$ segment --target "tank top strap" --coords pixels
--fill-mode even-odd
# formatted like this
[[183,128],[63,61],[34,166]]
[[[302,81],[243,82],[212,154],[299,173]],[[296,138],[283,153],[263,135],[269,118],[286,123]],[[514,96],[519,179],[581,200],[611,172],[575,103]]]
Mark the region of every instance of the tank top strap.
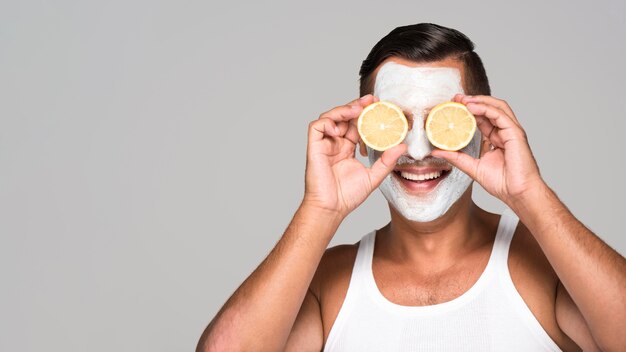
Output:
[[368,271],[371,267],[375,235],[375,230],[363,236],[359,244],[347,292],[339,312],[329,334],[324,351],[335,350],[335,346],[337,337],[343,330],[346,323],[355,312],[363,308],[363,298],[367,288],[367,279]]
[[502,267],[503,264],[506,269],[508,263],[508,255],[511,242],[519,220],[516,214],[510,209],[506,208],[503,212],[499,223],[493,249],[493,258],[494,262],[498,267]]
[[376,231],[373,231],[363,236],[359,244],[358,250],[353,269],[351,284],[352,286],[352,281],[358,279],[362,283],[368,274],[371,269],[375,242],[375,235]]
[[[507,207],[503,212],[500,219],[492,251],[486,271],[491,271],[492,267],[499,269],[503,268],[507,268],[509,248],[519,220],[516,214]],[[366,287],[369,283],[368,279],[370,278],[374,251],[376,230],[364,235],[360,241],[357,254],[353,268],[352,276],[350,282],[350,287],[355,286]]]

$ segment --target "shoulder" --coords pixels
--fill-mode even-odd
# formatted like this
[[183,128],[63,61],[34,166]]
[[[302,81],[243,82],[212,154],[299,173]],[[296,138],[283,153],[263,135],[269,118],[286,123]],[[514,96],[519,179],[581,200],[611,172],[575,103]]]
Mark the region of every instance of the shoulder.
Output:
[[358,242],[354,244],[344,244],[331,247],[326,250],[321,259],[311,284],[311,289],[315,295],[319,298],[331,287],[343,286],[343,282],[347,288],[360,243]]
[[358,253],[359,243],[350,245],[348,244],[335,246],[327,249],[321,259],[311,284],[310,288],[318,299],[324,330],[324,341],[326,341],[335,320],[338,315],[346,296],[352,275],[352,270]]
[[360,242],[353,244],[344,244],[331,247],[326,250],[321,260],[320,264],[326,266],[336,264],[344,264],[355,259],[357,254]]

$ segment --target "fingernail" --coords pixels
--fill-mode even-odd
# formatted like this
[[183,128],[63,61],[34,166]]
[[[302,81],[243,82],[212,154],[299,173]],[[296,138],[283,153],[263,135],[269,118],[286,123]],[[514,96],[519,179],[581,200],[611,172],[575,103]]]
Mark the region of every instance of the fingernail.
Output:
[[357,109],[361,108],[357,105],[351,105],[351,109],[355,110],[359,110]]
[[365,101],[370,95],[371,94],[368,94],[364,96],[359,99],[361,102]]

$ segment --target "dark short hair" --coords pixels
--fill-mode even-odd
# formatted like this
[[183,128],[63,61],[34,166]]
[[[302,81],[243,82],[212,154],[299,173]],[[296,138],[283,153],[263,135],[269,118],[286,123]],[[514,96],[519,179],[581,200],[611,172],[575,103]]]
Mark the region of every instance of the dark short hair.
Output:
[[489,83],[482,61],[474,49],[474,44],[467,36],[457,30],[430,23],[422,23],[412,25],[397,27],[379,41],[372,49],[362,64],[359,72],[360,78],[360,95],[362,96],[373,92],[373,79],[372,74],[383,61],[390,57],[400,57],[418,63],[441,61],[449,58],[456,59],[463,63],[465,74],[465,86],[466,94],[473,95],[491,95]]

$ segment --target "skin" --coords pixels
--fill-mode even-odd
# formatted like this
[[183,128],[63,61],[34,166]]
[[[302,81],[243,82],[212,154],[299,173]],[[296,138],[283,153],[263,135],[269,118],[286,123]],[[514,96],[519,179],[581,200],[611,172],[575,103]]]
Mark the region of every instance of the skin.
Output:
[[[366,199],[392,170],[396,161],[406,150],[404,143],[386,151],[370,169],[354,158],[358,137],[354,122],[363,108],[378,99],[368,95],[322,114],[309,125],[305,195],[288,228],[268,256],[234,293],[210,323],[200,338],[196,351],[318,351],[322,349],[346,294],[358,244],[326,248],[343,219]],[[521,218],[510,248],[508,265],[515,286],[532,312],[551,338],[565,351],[617,351],[626,346],[626,336],[620,329],[626,325],[626,260],[603,242],[573,216],[542,179],[522,128],[507,102],[492,97],[456,95],[454,100],[466,105],[475,116],[485,140],[479,160],[458,152],[431,151],[433,156],[443,158],[466,173],[493,195],[508,205]],[[372,267],[378,288],[387,299],[400,305],[424,305],[445,302],[460,296],[474,284],[485,268],[494,239],[499,216],[482,210],[471,201],[471,187],[442,217],[427,223],[408,222],[390,206],[391,222],[377,233]],[[457,61],[449,60],[424,64],[389,58],[407,66],[425,66],[463,68]]]
[[[425,120],[432,105],[451,100],[455,94],[462,94],[464,91],[461,85],[461,75],[458,69],[442,67],[410,67],[388,60],[385,64],[380,66],[376,72],[374,94],[381,99],[398,105],[405,113],[411,128],[404,141],[407,146],[406,156],[397,162],[406,165],[403,171],[415,174],[432,172],[428,167],[437,168],[443,160],[429,157],[433,148],[427,138],[425,130]],[[379,188],[391,206],[409,220],[420,222],[430,221],[441,216],[456,202],[472,182],[471,178],[458,169],[454,167],[437,185],[435,189],[426,189],[416,193],[402,186],[402,178],[391,175],[385,179]],[[463,151],[476,157],[480,154],[481,134],[476,133]],[[381,153],[367,147],[368,158],[371,163],[377,160]],[[438,168],[450,169],[449,165]]]

